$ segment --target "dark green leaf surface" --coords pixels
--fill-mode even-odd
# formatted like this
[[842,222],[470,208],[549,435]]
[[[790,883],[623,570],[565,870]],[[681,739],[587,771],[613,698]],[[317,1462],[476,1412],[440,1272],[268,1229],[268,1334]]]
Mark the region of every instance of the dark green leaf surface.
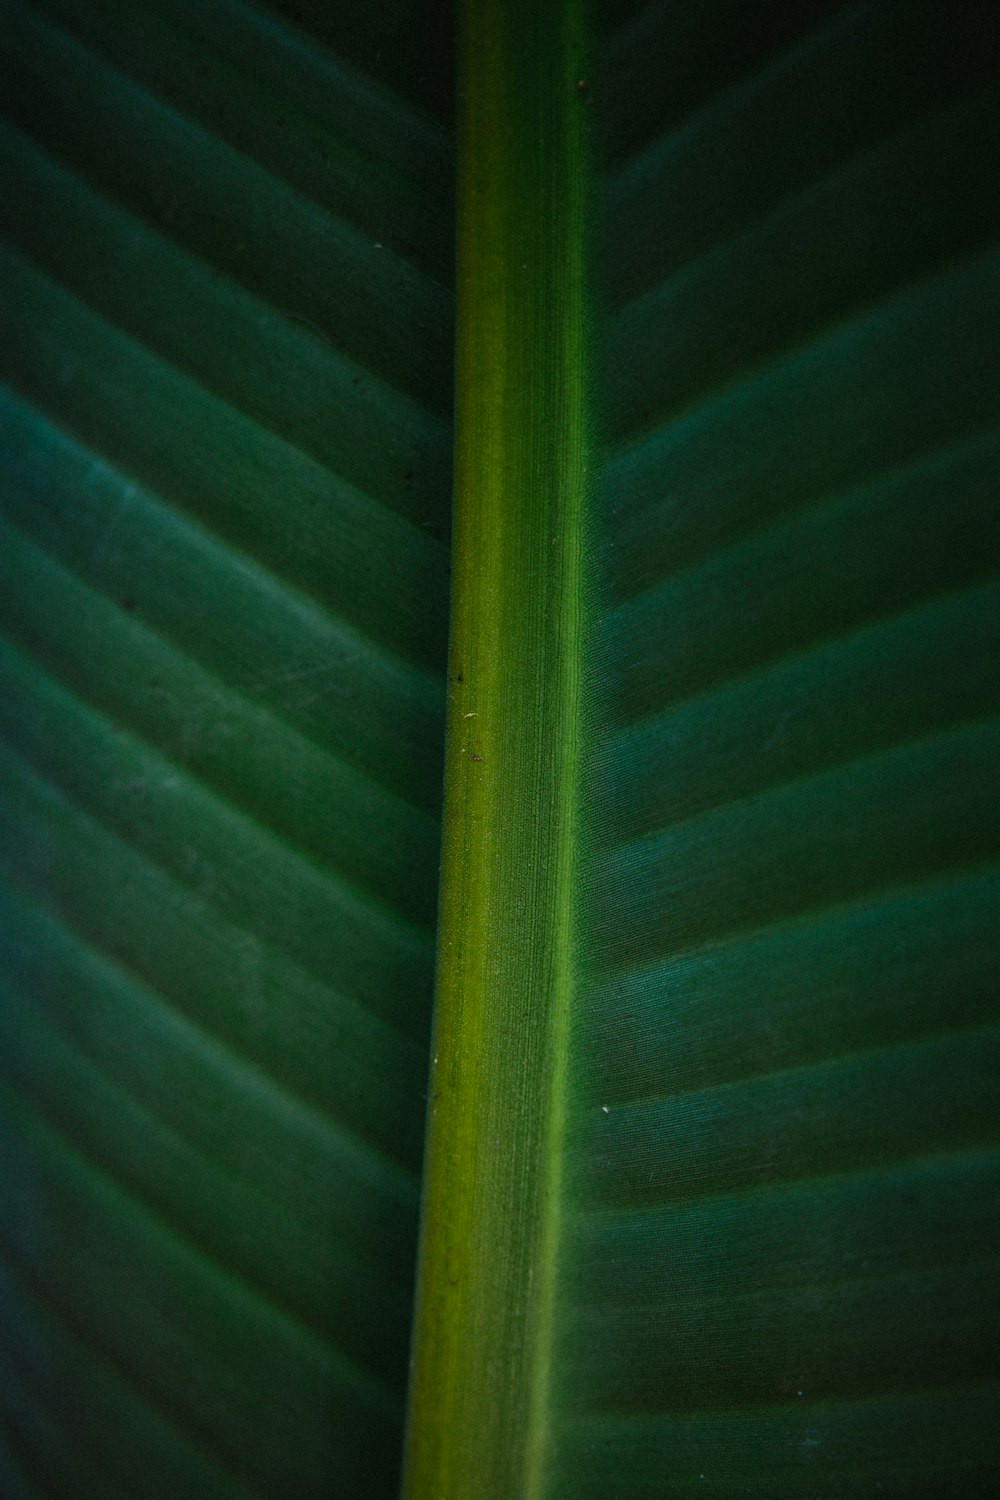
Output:
[[592,86],[603,132],[602,280],[605,453],[597,488],[604,593],[597,688],[605,722],[590,789],[599,834],[585,932],[592,979],[577,1011],[575,1169],[579,1206],[561,1349],[565,1402],[550,1467],[552,1495],[627,1500],[973,1496],[993,1492],[1000,1461],[997,1443],[1000,1030],[997,1021],[1000,530],[996,524],[1000,218],[993,159],[999,108],[991,6],[892,5],[736,7],[720,2],[685,9],[651,4],[611,30]]
[[[437,904],[452,465],[454,68],[451,8],[420,0],[0,0],[0,1495],[16,1500],[285,1500],[398,1493],[421,1194],[426,1212],[409,1486],[414,1499],[567,1500],[988,1500],[1000,1490],[1000,963],[1000,525],[1000,245],[998,41],[992,0],[626,0],[582,11],[573,0],[470,2],[459,87],[462,214],[452,718],[437,1043],[429,1053]],[[429,1055],[439,1169],[420,1179]]]
[[0,351],[0,941],[4,1046],[0,1058],[0,1322],[2,1333],[0,1488],[13,1496],[389,1496],[398,1467],[412,1289],[436,891],[450,488],[451,159],[449,57],[404,88],[397,63],[423,37],[419,18],[399,5],[380,20],[344,11],[340,37],[327,20],[240,4],[2,5],[0,152],[4,182]]

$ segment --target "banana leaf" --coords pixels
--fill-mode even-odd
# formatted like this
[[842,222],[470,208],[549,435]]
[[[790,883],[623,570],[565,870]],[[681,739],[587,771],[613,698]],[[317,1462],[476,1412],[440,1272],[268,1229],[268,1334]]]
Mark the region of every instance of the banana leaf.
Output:
[[926,0],[647,1],[465,0],[459,15],[426,1],[2,0],[0,37],[0,1013],[0,1491],[4,1497],[392,1497],[414,1500],[970,1500],[1000,1489],[998,862],[1000,211],[994,165],[1000,98],[994,6]]

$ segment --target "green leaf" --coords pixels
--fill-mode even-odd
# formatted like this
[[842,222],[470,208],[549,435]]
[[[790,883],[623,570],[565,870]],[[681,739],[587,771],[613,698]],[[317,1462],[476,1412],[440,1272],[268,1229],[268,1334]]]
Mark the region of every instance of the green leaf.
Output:
[[998,1484],[998,859],[1000,208],[993,157],[1000,112],[993,5],[932,0],[705,0],[583,7],[579,0],[467,0],[453,60],[448,6],[310,0],[2,0],[0,84],[0,875],[0,1489],[6,1497],[393,1496],[419,1500],[850,1500],[987,1500]]
[[362,71],[392,38],[397,62],[424,24],[401,10],[329,52],[325,33],[241,5],[89,5],[4,5],[1,149],[4,174],[0,615],[3,1016],[2,1428],[21,1490],[41,1494],[240,1496],[392,1493],[399,1462],[416,1236],[436,892],[450,489],[451,155],[447,89],[426,81],[411,99],[396,74]]

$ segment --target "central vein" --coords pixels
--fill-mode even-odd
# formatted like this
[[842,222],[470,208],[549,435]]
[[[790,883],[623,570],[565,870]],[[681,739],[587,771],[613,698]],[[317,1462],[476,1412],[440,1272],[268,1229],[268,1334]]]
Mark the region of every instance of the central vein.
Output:
[[541,1497],[554,1405],[551,1359],[557,1308],[568,1029],[574,982],[573,918],[577,865],[584,586],[585,381],[584,130],[586,95],[577,0],[467,0],[462,48],[459,207],[455,537],[447,774],[438,985],[406,1490],[410,1500]]

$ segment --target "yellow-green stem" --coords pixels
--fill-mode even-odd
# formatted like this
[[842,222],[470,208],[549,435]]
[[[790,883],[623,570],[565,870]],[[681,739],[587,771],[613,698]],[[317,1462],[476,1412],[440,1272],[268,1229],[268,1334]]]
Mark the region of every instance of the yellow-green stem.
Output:
[[578,0],[466,0],[460,62],[461,87],[455,535],[446,802],[438,986],[405,1494],[409,1500],[533,1500],[543,1494],[553,1399],[554,1270],[560,1233],[567,1030],[574,979],[573,920],[579,784],[586,427],[585,412],[584,122],[588,97]]

